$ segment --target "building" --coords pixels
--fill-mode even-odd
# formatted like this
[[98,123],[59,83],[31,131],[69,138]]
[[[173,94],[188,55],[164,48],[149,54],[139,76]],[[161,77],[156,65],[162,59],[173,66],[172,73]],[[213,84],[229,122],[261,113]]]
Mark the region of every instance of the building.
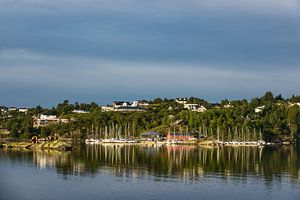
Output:
[[296,105],[300,107],[300,102],[297,102],[293,103],[289,102],[289,107],[295,106]]
[[17,111],[17,108],[15,107],[9,107],[8,110],[9,112],[13,111]]
[[187,104],[187,98],[176,98],[175,101],[180,104]]
[[8,108],[4,106],[0,106],[0,112],[4,112],[4,113],[8,111]]
[[42,114],[36,117],[34,117],[34,120],[33,127],[40,127],[47,126],[51,124],[63,123],[67,123],[70,121],[67,119],[59,118],[55,115],[46,115]]
[[144,101],[138,101],[138,107],[148,107],[149,105],[149,103]]
[[185,134],[179,133],[168,133],[167,138],[168,141],[177,140],[177,141],[180,140],[180,141],[193,140],[195,139],[194,135],[189,133]]
[[195,110],[200,106],[197,104],[191,104],[185,103],[184,106],[185,109],[191,110]]
[[111,106],[101,106],[101,110],[104,112],[114,111],[114,108]]
[[28,112],[28,108],[19,108],[18,111],[23,113],[27,113]]
[[82,110],[73,110],[72,112],[77,114],[81,114],[90,113],[88,111]]
[[115,108],[126,107],[131,105],[130,102],[122,101],[114,101],[112,102],[112,106],[115,110]]
[[229,103],[223,106],[225,108],[232,108],[233,106]]
[[202,105],[198,107],[198,108],[194,110],[192,111],[201,112],[205,112],[207,109]]
[[264,105],[262,106],[260,106],[254,109],[255,113],[259,113],[263,111],[265,107]]
[[139,106],[139,101],[133,101],[132,103],[125,101],[113,101],[112,104],[112,106],[103,106],[101,107],[102,111],[107,112],[111,111],[118,112],[141,112],[145,111],[145,109]]

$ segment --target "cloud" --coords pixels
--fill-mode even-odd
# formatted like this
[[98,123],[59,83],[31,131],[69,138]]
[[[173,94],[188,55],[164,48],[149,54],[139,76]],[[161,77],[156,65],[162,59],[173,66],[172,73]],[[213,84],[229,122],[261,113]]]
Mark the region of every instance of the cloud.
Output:
[[[207,65],[196,66],[185,64],[172,64],[171,66],[167,63],[121,62],[111,60],[89,59],[82,57],[57,57],[49,55],[42,55],[37,53],[24,50],[11,50],[0,52],[1,65],[0,84],[0,92],[14,91],[18,93],[13,95],[18,99],[31,98],[31,104],[38,103],[34,99],[42,99],[51,105],[65,98],[70,99],[78,99],[86,101],[96,98],[103,104],[109,103],[112,99],[127,99],[161,97],[192,96],[204,97],[215,100],[227,97],[228,98],[241,97],[247,98],[255,95],[259,95],[266,90],[273,90],[274,92],[289,95],[296,92],[300,92],[297,87],[300,83],[299,77],[300,69],[295,69],[291,71],[279,70],[281,71],[251,71],[226,69],[226,67],[218,67]],[[19,61],[10,66],[10,60],[15,58]],[[31,90],[38,91],[35,95]]]

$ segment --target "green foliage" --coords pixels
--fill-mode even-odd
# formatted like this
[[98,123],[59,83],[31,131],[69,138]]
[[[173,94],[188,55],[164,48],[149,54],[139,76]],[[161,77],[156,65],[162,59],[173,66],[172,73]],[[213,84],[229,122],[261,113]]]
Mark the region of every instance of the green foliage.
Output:
[[[294,96],[287,100],[283,99],[281,95],[274,97],[272,93],[268,91],[261,98],[257,97],[252,99],[249,103],[245,99],[232,101],[226,99],[216,106],[202,99],[191,97],[188,99],[188,103],[196,103],[200,105],[204,105],[208,110],[201,113],[184,109],[183,105],[178,103],[173,99],[163,99],[159,98],[147,102],[151,105],[147,106],[146,112],[131,112],[127,113],[113,112],[102,112],[100,107],[96,103],[84,104],[75,103],[71,104],[66,100],[55,107],[48,109],[43,108],[39,106],[30,110],[27,114],[15,112],[10,113],[10,117],[6,117],[2,114],[0,120],[0,127],[9,128],[11,137],[18,138],[18,137],[29,138],[34,135],[39,135],[42,137],[57,134],[64,137],[70,137],[82,139],[90,136],[99,137],[137,137],[145,131],[154,130],[162,133],[166,133],[174,128],[172,124],[179,119],[183,120],[185,124],[179,127],[176,127],[176,131],[186,131],[190,132],[197,131],[209,138],[219,138],[223,140],[251,140],[264,139],[268,141],[273,140],[292,140],[300,135],[300,110],[299,106],[289,106],[288,101],[297,102],[298,98]],[[60,117],[69,119],[70,123],[64,123],[52,124],[46,127],[38,128],[33,128],[33,116],[40,114],[54,114]],[[79,109],[89,111],[89,113],[81,114],[71,113],[75,109]],[[259,106],[265,106],[262,112],[256,113],[253,110]],[[229,103],[233,107],[227,108],[223,107]]]

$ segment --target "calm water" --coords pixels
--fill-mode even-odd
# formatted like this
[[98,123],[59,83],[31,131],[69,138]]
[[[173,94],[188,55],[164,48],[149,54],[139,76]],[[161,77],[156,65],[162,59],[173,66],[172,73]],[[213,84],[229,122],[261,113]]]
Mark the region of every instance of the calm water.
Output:
[[231,147],[201,148],[190,146],[174,146],[152,147],[133,145],[90,145],[86,146],[80,146],[71,152],[41,151],[10,151],[0,150],[0,199],[26,199],[31,200],[40,199],[44,200],[51,199],[140,199],[148,200],[153,199],[266,199],[279,200],[300,199],[300,151],[292,147],[263,148],[257,147]]

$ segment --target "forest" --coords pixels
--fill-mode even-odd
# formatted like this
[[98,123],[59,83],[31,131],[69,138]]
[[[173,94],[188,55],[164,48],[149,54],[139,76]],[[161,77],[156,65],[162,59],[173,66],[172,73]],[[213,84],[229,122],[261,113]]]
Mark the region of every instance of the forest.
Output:
[[[196,134],[196,137],[208,139],[219,139],[224,141],[237,140],[255,140],[262,139],[266,141],[295,141],[300,135],[300,96],[295,96],[285,99],[280,95],[274,96],[272,92],[268,91],[261,97],[255,97],[249,101],[245,99],[239,100],[230,100],[225,99],[218,103],[211,103],[205,100],[194,97],[187,98],[188,103],[192,103],[204,106],[207,110],[203,112],[197,112],[184,108],[184,106],[173,99],[165,99],[157,98],[153,100],[142,100],[149,104],[143,112],[104,112],[97,103],[70,103],[66,100],[54,107],[50,108],[45,108],[38,106],[31,108],[25,113],[14,111],[0,113],[0,126],[1,130],[9,130],[9,135],[1,134],[1,137],[5,137],[29,139],[34,136],[43,137],[54,135],[66,138],[74,138],[79,140],[83,140],[89,137],[104,138],[112,137],[117,138],[137,138],[143,133],[149,131],[156,131],[166,135],[169,132],[192,134]],[[55,123],[45,126],[37,127],[33,126],[35,117],[41,114],[48,115],[55,115],[60,118],[67,119],[69,123]],[[87,113],[73,113],[77,109],[87,111]],[[264,108],[259,112],[254,111],[259,107]],[[175,125],[178,120],[182,122],[180,125]]]

